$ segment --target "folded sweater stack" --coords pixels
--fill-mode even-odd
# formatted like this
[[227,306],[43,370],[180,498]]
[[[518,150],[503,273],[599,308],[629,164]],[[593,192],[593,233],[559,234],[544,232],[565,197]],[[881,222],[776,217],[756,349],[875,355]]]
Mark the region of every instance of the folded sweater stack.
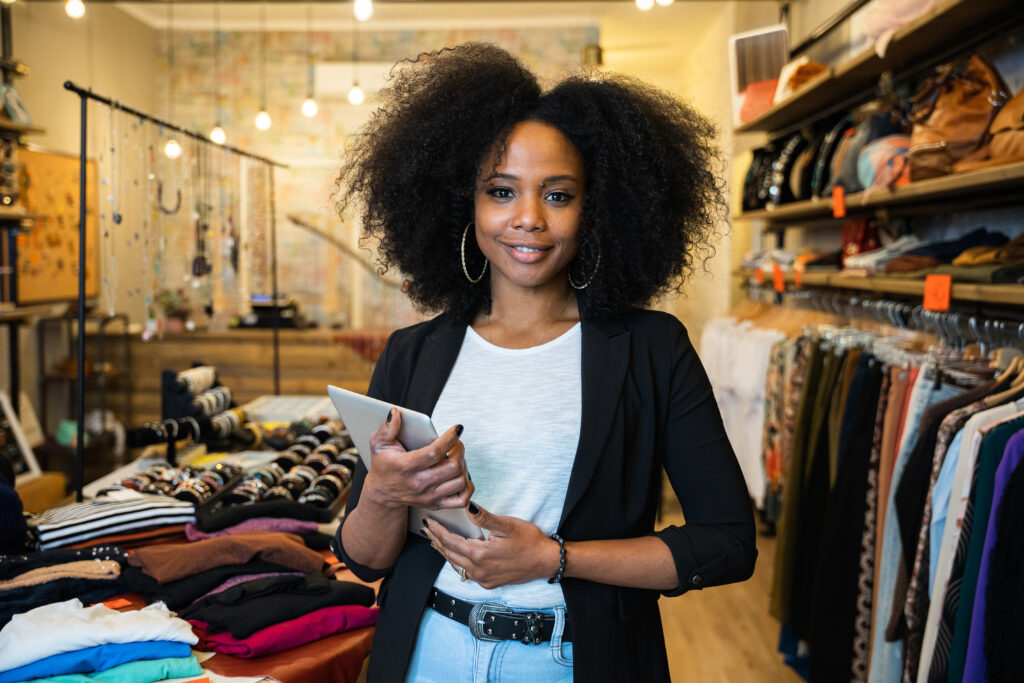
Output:
[[191,503],[168,497],[141,493],[129,490],[116,490],[91,500],[50,509],[31,517],[28,523],[40,550],[80,545],[88,542],[117,544],[123,535],[131,540],[167,533],[172,530],[182,534],[186,523],[195,521],[195,506]]
[[[72,599],[39,607],[15,616],[0,632],[0,683],[12,683],[50,677],[108,671],[130,662],[162,660],[161,664],[141,667],[154,673],[170,671],[179,677],[202,673],[189,648],[198,641],[189,624],[173,614],[161,603],[155,603],[140,610],[120,612],[100,604],[85,608],[80,600]],[[135,675],[105,680],[146,680]]]
[[0,556],[0,628],[14,616],[44,605],[77,597],[86,602],[97,602],[126,591],[123,570],[127,557],[123,549],[113,546],[96,546],[86,549],[59,549],[19,555]]

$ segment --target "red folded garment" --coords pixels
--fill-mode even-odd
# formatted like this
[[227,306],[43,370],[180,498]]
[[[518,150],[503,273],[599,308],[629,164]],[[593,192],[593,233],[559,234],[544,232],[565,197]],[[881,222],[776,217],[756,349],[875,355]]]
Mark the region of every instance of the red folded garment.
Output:
[[264,628],[243,639],[232,638],[229,631],[213,634],[207,632],[208,623],[194,620],[189,621],[200,642],[194,646],[197,650],[213,651],[241,658],[252,658],[287,650],[338,633],[376,624],[379,607],[370,608],[359,605],[339,605],[319,609],[297,618]]

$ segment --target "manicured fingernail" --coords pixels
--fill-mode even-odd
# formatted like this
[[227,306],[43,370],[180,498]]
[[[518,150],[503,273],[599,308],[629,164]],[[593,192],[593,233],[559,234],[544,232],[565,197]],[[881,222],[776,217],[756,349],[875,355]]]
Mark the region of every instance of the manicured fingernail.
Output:
[[425,518],[421,520],[422,524],[423,527],[427,527],[428,525],[427,521]]
[[466,475],[467,475],[467,479],[471,482],[472,480],[471,476],[469,472],[467,472]]
[[390,423],[392,419],[392,413],[393,409],[389,409],[388,415],[386,421],[388,423]]
[[471,500],[468,505],[468,509],[471,514],[477,514],[479,513],[479,509]]
[[459,424],[456,427],[455,432],[457,437],[460,437],[463,432],[464,428],[463,425]]
[[427,534],[424,530],[419,530],[420,535],[424,537],[425,538],[429,538]]

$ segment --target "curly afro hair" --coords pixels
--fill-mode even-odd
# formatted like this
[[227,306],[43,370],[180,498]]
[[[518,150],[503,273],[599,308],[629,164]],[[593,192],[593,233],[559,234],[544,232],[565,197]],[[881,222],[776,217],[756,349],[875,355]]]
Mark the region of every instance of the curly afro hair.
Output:
[[[396,267],[409,278],[407,293],[421,310],[445,312],[467,322],[490,307],[489,277],[474,286],[463,275],[460,248],[463,231],[474,216],[474,196],[483,161],[497,143],[499,153],[513,125],[529,119],[556,126],[582,153],[586,182],[580,228],[581,247],[569,270],[577,281],[593,278],[579,297],[581,316],[590,319],[611,319],[671,289],[678,289],[687,275],[713,255],[712,241],[726,210],[715,126],[695,111],[665,92],[625,76],[572,76],[543,93],[534,75],[508,52],[494,45],[469,43],[423,55],[398,67],[373,118],[355,138],[336,180],[339,212],[359,203],[363,213],[364,238],[377,238],[384,267]],[[482,255],[467,242],[466,264],[474,275],[483,267]]]

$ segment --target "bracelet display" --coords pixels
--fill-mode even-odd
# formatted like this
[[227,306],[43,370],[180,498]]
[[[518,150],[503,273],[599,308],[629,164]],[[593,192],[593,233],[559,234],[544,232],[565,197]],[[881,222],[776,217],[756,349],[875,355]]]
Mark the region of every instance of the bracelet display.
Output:
[[553,584],[560,583],[564,574],[566,566],[566,550],[564,541],[561,536],[556,533],[549,536],[550,538],[558,543],[560,554],[560,562],[559,567],[555,575],[547,580],[549,584]]

